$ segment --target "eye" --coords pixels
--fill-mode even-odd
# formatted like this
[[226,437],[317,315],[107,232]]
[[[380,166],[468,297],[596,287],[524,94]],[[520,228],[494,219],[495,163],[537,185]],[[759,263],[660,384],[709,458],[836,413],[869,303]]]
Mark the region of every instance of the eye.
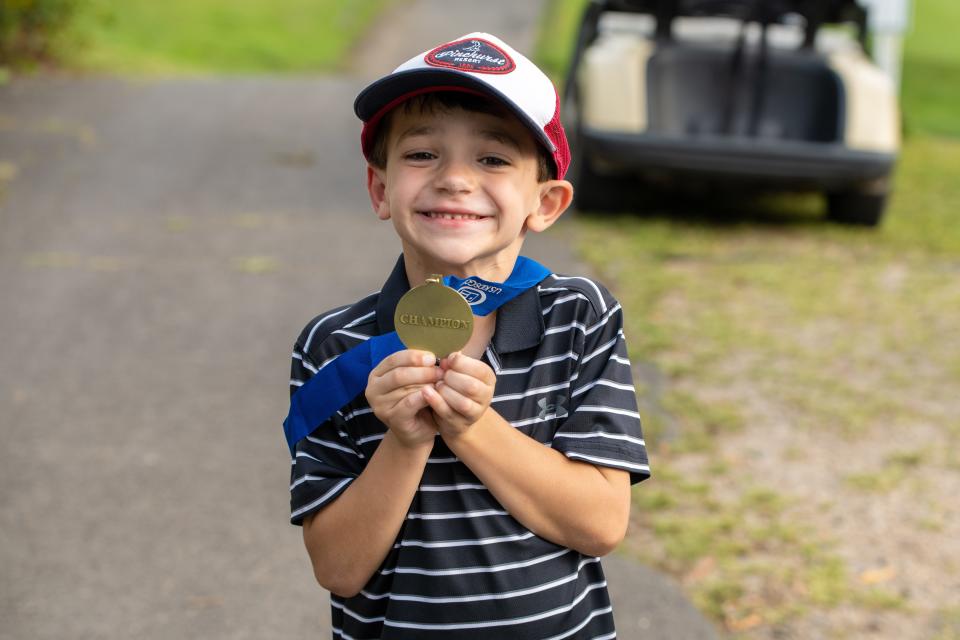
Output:
[[481,164],[491,167],[502,167],[509,166],[510,162],[502,157],[496,156],[485,156],[480,159]]
[[435,154],[425,151],[414,151],[403,154],[404,159],[411,161],[418,162],[428,161],[436,158]]

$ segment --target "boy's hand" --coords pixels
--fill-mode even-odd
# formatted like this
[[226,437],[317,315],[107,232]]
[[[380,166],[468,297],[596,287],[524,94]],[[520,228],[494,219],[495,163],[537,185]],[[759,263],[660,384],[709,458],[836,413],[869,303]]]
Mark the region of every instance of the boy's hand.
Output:
[[488,409],[493,396],[496,378],[492,369],[481,361],[467,356],[459,351],[442,360],[440,367],[442,378],[432,387],[424,387],[422,394],[431,407],[441,435],[455,438],[468,430]]
[[375,415],[391,430],[400,442],[407,447],[432,446],[437,432],[437,426],[421,390],[436,383],[443,372],[436,365],[436,357],[429,352],[414,350],[404,350],[388,356],[370,373],[365,393],[366,398]]

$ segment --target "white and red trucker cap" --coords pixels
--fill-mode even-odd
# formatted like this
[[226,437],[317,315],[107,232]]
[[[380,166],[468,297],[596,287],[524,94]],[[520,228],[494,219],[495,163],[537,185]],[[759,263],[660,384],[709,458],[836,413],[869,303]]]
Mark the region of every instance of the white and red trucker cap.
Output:
[[369,156],[378,124],[387,113],[408,99],[421,94],[440,91],[460,91],[488,96],[501,103],[517,116],[533,133],[537,141],[549,151],[555,165],[557,179],[563,179],[570,162],[570,151],[564,130],[561,124],[559,96],[550,79],[531,61],[495,36],[477,31],[415,56],[361,91],[354,103],[355,114],[364,122],[361,138],[362,149],[365,157]]

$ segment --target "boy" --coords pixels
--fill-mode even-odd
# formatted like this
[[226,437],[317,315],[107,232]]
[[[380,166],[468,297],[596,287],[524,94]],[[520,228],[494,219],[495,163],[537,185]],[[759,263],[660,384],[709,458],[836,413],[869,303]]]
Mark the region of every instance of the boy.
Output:
[[[380,292],[315,318],[302,332],[293,351],[291,421],[305,395],[335,399],[329,417],[305,438],[292,438],[292,522],[300,525],[317,580],[331,592],[333,638],[615,638],[611,608],[599,559],[623,540],[629,516],[630,486],[649,475],[618,304],[602,286],[584,278],[560,277],[545,270],[531,283],[516,285],[525,232],[546,230],[571,203],[573,188],[563,177],[570,157],[552,82],[528,60],[494,36],[476,32],[421,54],[362,91],[354,107],[363,122],[362,149],[368,161],[367,188],[377,217],[393,222],[403,253]],[[394,310],[401,295],[434,273],[472,279],[468,301],[494,299],[507,290],[516,295],[487,315],[475,315],[472,334],[464,349],[449,355],[402,348],[363,369],[363,394],[344,389],[330,367],[394,331]]]

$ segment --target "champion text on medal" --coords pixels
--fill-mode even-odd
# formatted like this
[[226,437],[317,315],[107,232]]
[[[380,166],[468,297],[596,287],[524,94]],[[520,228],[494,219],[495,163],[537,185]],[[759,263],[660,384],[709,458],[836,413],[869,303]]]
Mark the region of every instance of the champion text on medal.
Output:
[[398,320],[401,324],[441,328],[458,329],[465,329],[470,327],[471,321],[449,318],[405,313],[399,315]]
[[478,73],[503,74],[513,71],[517,66],[508,54],[495,45],[485,40],[477,39],[470,39],[446,44],[435,49],[426,55],[424,61],[433,66],[453,68],[458,70]]

